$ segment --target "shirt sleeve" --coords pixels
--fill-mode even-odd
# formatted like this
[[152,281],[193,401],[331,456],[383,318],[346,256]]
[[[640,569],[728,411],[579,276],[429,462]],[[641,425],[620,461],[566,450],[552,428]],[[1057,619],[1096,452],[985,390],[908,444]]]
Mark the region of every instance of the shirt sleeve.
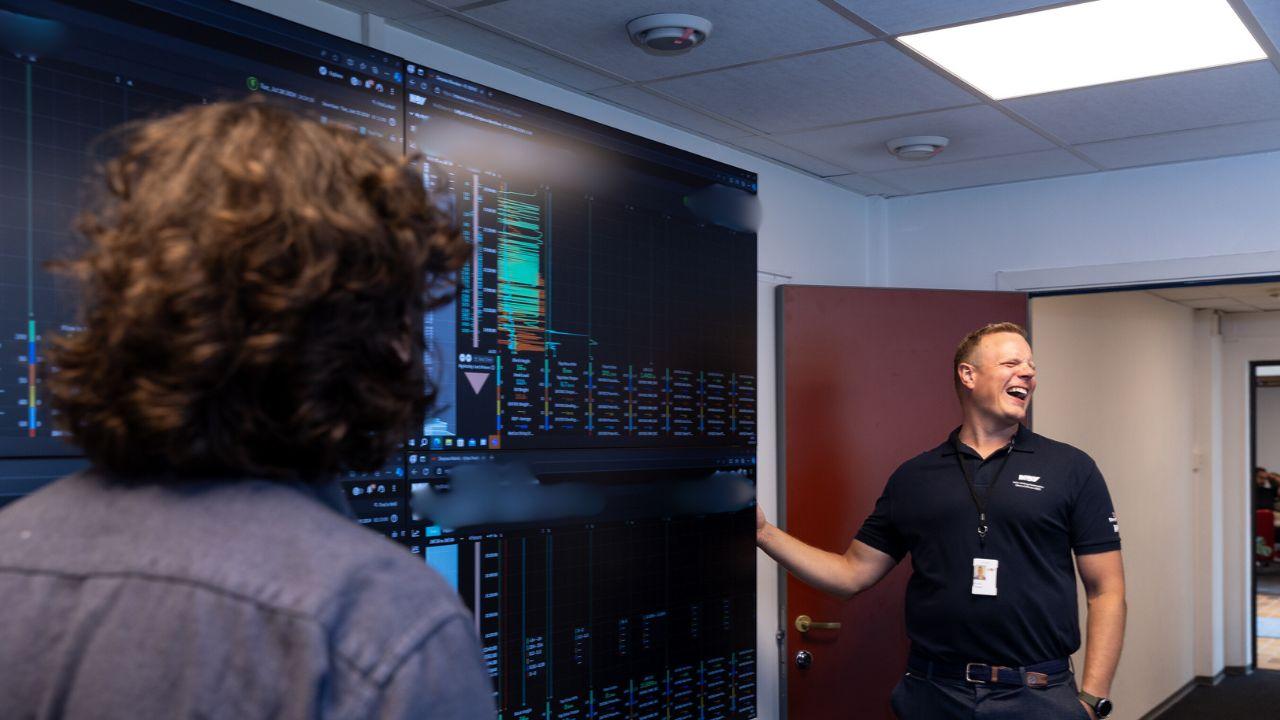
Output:
[[380,720],[493,720],[496,716],[493,683],[483,663],[473,629],[464,616],[460,615],[444,624],[434,632],[413,652],[407,656],[384,687],[376,716]]
[[1072,547],[1077,555],[1091,554],[1119,550],[1121,546],[1118,521],[1104,478],[1094,462],[1090,459],[1087,470],[1070,511],[1070,534]]
[[896,473],[888,481],[871,514],[864,522],[854,539],[891,556],[896,562],[901,560],[907,552],[906,544],[893,521],[892,512],[892,499]]

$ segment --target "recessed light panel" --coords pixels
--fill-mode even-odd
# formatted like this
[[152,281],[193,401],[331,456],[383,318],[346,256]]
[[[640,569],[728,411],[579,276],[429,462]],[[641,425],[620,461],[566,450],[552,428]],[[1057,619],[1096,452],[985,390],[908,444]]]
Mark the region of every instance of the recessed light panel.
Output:
[[899,37],[900,41],[990,97],[997,100],[1264,59],[1266,55],[1225,0],[1097,0],[1085,3]]

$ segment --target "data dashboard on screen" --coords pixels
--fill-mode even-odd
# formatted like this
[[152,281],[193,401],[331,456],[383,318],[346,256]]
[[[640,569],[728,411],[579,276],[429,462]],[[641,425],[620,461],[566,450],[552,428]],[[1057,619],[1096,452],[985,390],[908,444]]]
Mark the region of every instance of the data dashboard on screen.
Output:
[[745,206],[755,192],[753,175],[531,103],[416,64],[407,75],[405,132],[410,152],[423,156],[426,183],[473,244],[472,260],[459,276],[458,303],[427,318],[428,365],[438,361],[448,403],[424,426],[421,440],[433,449],[463,446],[499,448],[750,446],[755,441],[755,238]]
[[109,128],[197,103],[254,95],[373,138],[409,158],[433,199],[471,244],[471,258],[458,273],[456,301],[423,317],[424,365],[438,388],[437,405],[385,467],[341,478],[356,520],[394,540],[444,577],[471,609],[501,718],[752,718],[756,716],[754,495],[756,426],[756,175],[569,114],[230,2],[163,0],[128,2],[0,0],[0,502],[9,502],[84,462],[58,432],[42,391],[49,369],[43,351],[51,335],[76,331],[75,292],[45,270],[45,263],[77,251],[72,225],[86,177],[111,144],[96,142]]
[[106,143],[98,142],[105,132],[125,122],[150,117],[192,104],[258,93],[309,116],[374,137],[399,153],[402,148],[402,70],[400,59],[227,2],[61,2],[0,0],[0,454],[37,456],[75,453],[59,437],[45,404],[42,387],[45,342],[51,333],[75,331],[75,295],[44,268],[46,263],[75,250],[72,226],[85,179]]

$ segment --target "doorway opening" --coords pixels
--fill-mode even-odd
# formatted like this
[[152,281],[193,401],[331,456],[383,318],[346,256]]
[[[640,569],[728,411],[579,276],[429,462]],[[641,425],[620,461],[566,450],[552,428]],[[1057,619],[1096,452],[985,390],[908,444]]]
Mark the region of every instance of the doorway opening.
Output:
[[1250,362],[1250,460],[1251,466],[1254,527],[1254,571],[1253,575],[1254,627],[1254,667],[1265,670],[1280,670],[1280,536],[1280,458],[1280,360]]
[[[1149,534],[1169,530],[1156,522],[1170,513],[1179,517],[1181,526],[1162,535],[1176,540],[1177,548],[1161,547],[1159,557],[1181,556],[1186,544],[1181,538],[1220,543],[1229,557],[1208,567],[1209,580],[1162,569],[1160,577],[1149,576],[1132,562],[1131,594],[1139,597],[1147,586],[1161,586],[1159,603],[1173,614],[1165,619],[1190,628],[1189,597],[1180,605],[1169,600],[1190,585],[1196,598],[1193,613],[1222,602],[1224,623],[1241,622],[1233,638],[1229,629],[1210,641],[1225,642],[1225,657],[1212,658],[1212,645],[1196,648],[1196,661],[1229,675],[1244,674],[1257,667],[1271,683],[1280,678],[1280,546],[1274,542],[1280,531],[1274,524],[1280,510],[1270,511],[1270,533],[1258,544],[1254,467],[1261,466],[1280,474],[1280,276],[1231,280],[1031,292],[1033,301],[1071,299],[1063,296],[1101,296],[1117,299],[1113,306],[1099,302],[1079,320],[1100,335],[1129,311],[1123,303],[1138,305],[1137,298],[1160,299],[1198,311],[1192,345],[1196,352],[1206,352],[1205,322],[1209,322],[1218,347],[1200,361],[1221,365],[1211,373],[1222,385],[1216,391],[1198,383],[1186,394],[1199,393],[1199,406],[1189,397],[1185,407],[1169,406],[1180,417],[1189,410],[1200,427],[1191,441],[1205,443],[1190,462],[1192,477],[1186,477],[1182,462],[1136,503],[1129,497],[1123,506],[1139,508],[1129,515]],[[1137,395],[1138,384],[1123,384],[1098,407],[1129,409],[1130,426],[1144,426],[1159,419],[1162,408]],[[1196,538],[1186,530],[1197,523],[1197,512],[1214,476],[1204,471],[1220,472],[1221,485],[1212,496],[1231,514],[1216,531],[1222,535]],[[1136,308],[1145,312],[1139,332],[1160,327],[1175,337],[1185,337],[1185,319],[1171,318],[1146,304]],[[1141,621],[1126,636],[1154,653],[1166,650],[1159,642],[1163,630],[1154,630],[1145,638]],[[1180,369],[1178,357],[1187,351],[1181,347],[1142,366],[1154,372]],[[1257,434],[1258,409],[1268,409],[1267,391],[1276,395],[1274,429]],[[1126,561],[1138,560],[1146,546],[1136,538],[1126,549]],[[1258,368],[1274,375],[1264,382],[1277,384],[1268,390],[1259,390],[1254,375]],[[1100,420],[1083,416],[1083,425],[1098,435]],[[1204,414],[1210,407],[1221,411],[1221,420],[1209,420]],[[1041,414],[1048,408],[1048,395],[1038,391]],[[1037,357],[1046,365],[1041,349],[1046,338],[1037,338]],[[1196,677],[1206,682],[1217,679],[1213,671]],[[1035,333],[1041,321],[1038,312],[1032,312]],[[1133,490],[1126,486],[1113,489],[1113,496]],[[1270,481],[1280,496],[1280,475]],[[1185,426],[1167,428],[1185,437]],[[1260,545],[1271,553],[1265,557],[1256,554]],[[1218,320],[1208,320],[1204,311],[1214,311]],[[1213,440],[1211,427],[1219,428],[1218,440]],[[1135,351],[1143,351],[1149,343],[1141,342]],[[1098,347],[1114,349],[1115,343],[1104,343]],[[1214,465],[1199,465],[1206,456]],[[1261,406],[1255,395],[1264,392]],[[1252,606],[1248,620],[1241,617]],[[1176,477],[1185,482],[1165,482]]]

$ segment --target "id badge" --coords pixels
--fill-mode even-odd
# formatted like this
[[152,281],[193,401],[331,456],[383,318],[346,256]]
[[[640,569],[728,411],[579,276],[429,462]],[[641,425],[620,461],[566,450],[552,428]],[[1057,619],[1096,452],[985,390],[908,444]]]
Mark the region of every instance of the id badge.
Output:
[[999,562],[994,559],[974,558],[973,563],[973,581],[971,593],[975,595],[997,596],[997,577]]

